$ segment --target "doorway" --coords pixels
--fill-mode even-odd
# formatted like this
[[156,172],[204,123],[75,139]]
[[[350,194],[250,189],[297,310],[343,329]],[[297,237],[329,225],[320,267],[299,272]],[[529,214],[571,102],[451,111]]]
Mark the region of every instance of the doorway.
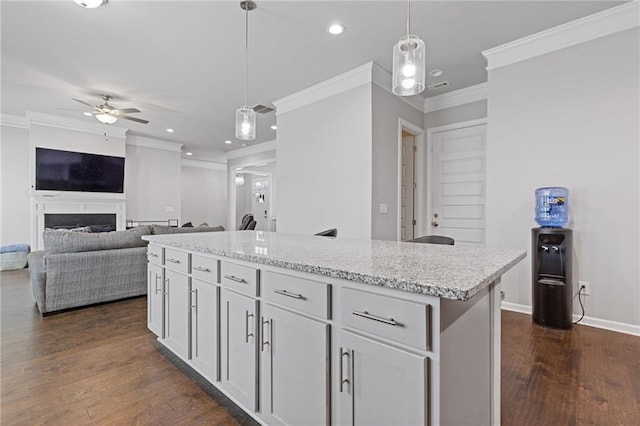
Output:
[[402,131],[402,150],[401,173],[401,192],[400,197],[401,201],[400,228],[400,241],[406,241],[411,240],[416,237],[415,233],[416,223],[415,211],[416,191],[417,186],[416,181],[416,136],[404,129]]
[[454,238],[456,245],[466,245],[481,246],[485,245],[486,164],[486,147],[487,129],[486,118],[428,130],[429,150],[429,200],[427,228],[430,234],[442,235]]
[[255,231],[276,231],[274,202],[275,198],[275,173],[276,165],[274,160],[240,167],[236,167],[230,170],[230,178],[233,184],[231,193],[233,222],[231,222],[230,229],[237,229],[242,222],[242,218],[247,214],[251,214],[256,222]]

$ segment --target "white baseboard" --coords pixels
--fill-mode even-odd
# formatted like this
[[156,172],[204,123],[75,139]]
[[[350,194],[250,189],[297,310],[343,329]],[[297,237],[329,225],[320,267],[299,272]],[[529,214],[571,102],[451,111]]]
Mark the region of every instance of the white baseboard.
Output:
[[[640,336],[640,325],[631,324],[607,320],[585,316],[578,324],[598,328],[616,332],[638,336]],[[531,306],[502,301],[501,308],[505,310],[531,315]],[[573,320],[576,321],[580,318],[580,315],[573,314]]]

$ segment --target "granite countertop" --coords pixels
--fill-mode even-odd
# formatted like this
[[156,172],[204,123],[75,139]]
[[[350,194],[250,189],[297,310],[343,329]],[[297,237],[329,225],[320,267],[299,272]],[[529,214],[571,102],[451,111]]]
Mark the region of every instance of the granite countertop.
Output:
[[148,235],[141,238],[154,243],[204,253],[315,274],[427,295],[459,300],[468,300],[502,275],[526,256],[526,252],[522,250],[502,250],[470,247],[371,240],[358,240],[254,231],[231,231],[225,232],[155,235]]

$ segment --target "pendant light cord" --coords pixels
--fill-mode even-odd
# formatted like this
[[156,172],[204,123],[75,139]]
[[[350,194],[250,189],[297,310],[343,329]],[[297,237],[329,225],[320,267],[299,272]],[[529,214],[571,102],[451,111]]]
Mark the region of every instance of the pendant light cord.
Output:
[[248,107],[247,103],[248,69],[248,24],[249,6],[247,3],[245,6],[245,82],[244,80],[245,89],[244,106]]
[[410,8],[411,8],[410,4],[410,0],[408,0],[407,3],[408,3],[407,10],[407,36],[411,35],[410,34]]

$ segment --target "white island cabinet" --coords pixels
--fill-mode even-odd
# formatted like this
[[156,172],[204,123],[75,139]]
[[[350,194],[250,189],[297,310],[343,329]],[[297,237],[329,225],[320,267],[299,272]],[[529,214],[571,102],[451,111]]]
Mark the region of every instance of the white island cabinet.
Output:
[[496,250],[383,241],[361,241],[249,231],[144,236],[149,242],[149,267],[148,326],[168,349],[175,353],[260,423],[271,425],[436,425],[453,424],[500,425],[500,277],[525,256],[524,251]]

